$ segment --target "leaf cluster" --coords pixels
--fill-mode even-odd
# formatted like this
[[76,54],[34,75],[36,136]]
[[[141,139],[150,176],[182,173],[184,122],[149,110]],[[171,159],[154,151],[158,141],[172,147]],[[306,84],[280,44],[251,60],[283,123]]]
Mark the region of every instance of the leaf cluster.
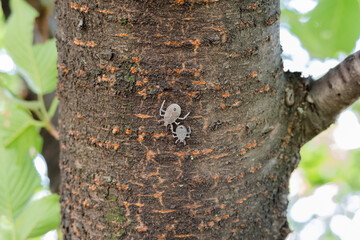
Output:
[[[59,196],[45,191],[45,197],[39,197],[40,192],[44,196],[44,188],[41,184],[40,177],[35,168],[33,160],[42,150],[43,141],[39,133],[42,127],[55,132],[51,123],[51,118],[55,112],[58,102],[56,97],[48,110],[45,106],[43,95],[51,92],[56,88],[57,72],[56,66],[57,56],[54,38],[42,44],[33,45],[33,38],[34,22],[39,13],[23,0],[11,0],[11,6],[12,14],[6,22],[0,10],[0,49],[4,48],[16,64],[16,74],[0,73],[0,211],[0,239],[22,240],[41,236],[50,230],[57,228],[60,222],[60,214]],[[23,100],[23,93],[27,89],[22,80],[23,78],[27,85],[37,96],[37,100],[31,101]]]

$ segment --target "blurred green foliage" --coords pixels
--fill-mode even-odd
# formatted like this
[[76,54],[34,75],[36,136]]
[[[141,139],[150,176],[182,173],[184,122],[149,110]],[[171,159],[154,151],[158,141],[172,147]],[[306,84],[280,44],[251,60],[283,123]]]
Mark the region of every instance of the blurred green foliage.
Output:
[[299,166],[303,171],[305,178],[311,189],[318,186],[331,182],[340,184],[343,189],[343,194],[348,192],[359,191],[360,189],[360,150],[355,150],[347,152],[343,150],[339,150],[341,155],[348,154],[348,156],[344,159],[339,159],[336,154],[332,154],[335,150],[331,150],[328,143],[323,139],[315,139],[303,146],[301,150],[301,155],[302,159]]
[[[54,38],[45,43],[33,45],[33,38],[34,22],[39,13],[23,0],[11,0],[11,17],[5,22],[1,8],[0,15],[0,49],[4,48],[14,61],[16,65],[16,74],[1,72],[0,77],[0,211],[0,239],[13,240],[20,240],[39,237],[52,229],[57,228],[60,222],[60,214],[59,195],[50,193],[48,188],[41,185],[40,177],[35,168],[33,160],[42,149],[43,141],[39,133],[41,128],[52,129],[51,118],[57,106],[57,99],[54,99],[51,109],[47,110],[44,103],[43,95],[52,91],[56,88],[57,72],[56,66],[57,56]],[[22,79],[26,80],[27,85],[37,96],[37,100],[29,101],[23,100],[23,92],[27,90]],[[40,193],[45,196],[39,197]]]
[[54,91],[56,87],[57,69],[56,65],[57,57],[55,39],[48,40],[46,43],[33,45],[33,34],[35,18],[39,15],[37,11],[23,1],[17,0],[13,0],[11,5],[12,9],[12,13],[7,23],[7,27],[4,38],[4,44],[8,54],[11,56],[16,65],[18,71],[26,81],[31,90],[35,93],[40,94],[45,94]]
[[[281,19],[282,26],[287,28],[299,38],[304,48],[308,51],[312,58],[338,58],[340,53],[350,54],[360,36],[360,0],[318,0],[315,8],[304,15],[289,7],[291,0],[283,0]],[[298,167],[303,170],[304,175],[311,189],[330,182],[341,183],[346,191],[353,191],[360,190],[360,150],[350,151],[347,159],[340,160],[332,153],[328,142],[323,138],[317,138],[304,145],[301,150],[301,155],[302,159]],[[350,108],[360,117],[360,104],[358,101]]]
[[[321,236],[315,238],[325,240],[336,239],[340,239],[329,225],[335,215],[347,216],[348,221],[352,221],[353,217],[346,209],[345,201],[350,197],[360,193],[360,150],[348,150],[340,149],[334,142],[333,135],[335,124],[326,131],[312,140],[302,147],[301,152],[301,159],[296,176],[298,192],[297,195],[291,197],[288,213],[292,211],[294,206],[298,203],[302,206],[302,211],[306,214],[302,217],[314,214],[305,222],[293,215],[289,214],[288,219],[293,231],[291,239],[307,239],[300,236],[310,229],[312,220],[316,220],[322,223],[325,229]],[[288,29],[299,38],[303,46],[308,52],[312,59],[317,58],[321,59],[332,58],[340,59],[353,51],[356,43],[360,36],[360,0],[318,0],[316,7],[312,10],[305,14],[301,14],[297,10],[291,9],[291,0],[283,0],[281,18],[282,26]],[[314,198],[316,190],[327,186],[321,186],[330,183],[331,186],[334,182],[339,190],[333,199],[327,199],[337,205],[335,211],[328,216],[318,215],[311,206],[305,206],[306,199],[310,197]],[[360,103],[359,101],[349,108],[360,118]],[[342,231],[349,232],[354,232],[353,226],[346,226]],[[359,237],[354,235],[352,239],[356,239]],[[311,237],[308,233],[307,237]]]
[[[300,39],[303,45],[308,51],[313,58],[317,58],[324,59],[329,57],[332,58],[338,58],[340,53],[350,54],[354,48],[356,40],[358,40],[360,35],[360,1],[356,0],[319,0],[315,9],[305,14],[301,14],[295,10],[293,10],[286,8],[282,10],[281,19],[283,23],[288,23],[291,31],[293,33]],[[286,6],[287,1],[284,1]]]

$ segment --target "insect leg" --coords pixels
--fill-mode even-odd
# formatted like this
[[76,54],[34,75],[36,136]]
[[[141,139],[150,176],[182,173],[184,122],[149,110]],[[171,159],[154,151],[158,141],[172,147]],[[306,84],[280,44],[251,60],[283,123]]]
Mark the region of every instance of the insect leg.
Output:
[[165,110],[163,110],[163,105],[164,107],[165,100],[164,100],[160,108],[159,114],[161,115],[159,116],[163,116],[165,115],[161,113],[165,113]]
[[180,117],[177,119],[181,120],[184,120],[190,113],[189,111],[185,116],[181,118]]

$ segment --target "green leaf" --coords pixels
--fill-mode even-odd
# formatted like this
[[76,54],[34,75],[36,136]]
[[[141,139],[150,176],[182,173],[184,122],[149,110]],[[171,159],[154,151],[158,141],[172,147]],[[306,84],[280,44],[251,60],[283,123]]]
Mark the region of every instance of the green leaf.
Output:
[[29,128],[32,124],[33,119],[29,112],[12,103],[3,101],[0,107],[0,143],[5,147],[6,147],[18,138],[25,131]]
[[6,149],[0,143],[0,212],[0,216],[3,215],[7,217],[12,223],[20,214],[22,209],[30,199],[36,189],[41,187],[40,178],[34,166],[33,161],[24,161],[20,164],[13,160],[18,158],[19,151],[27,151],[21,148],[15,149],[16,148]]
[[36,100],[28,101],[22,99],[18,97],[17,96],[17,95],[10,91],[5,89],[3,92],[6,97],[10,100],[12,100],[12,102],[25,108],[28,108],[32,110],[36,110],[40,108],[41,107],[41,103],[40,102]]
[[18,138],[6,147],[9,149],[15,149],[17,150],[17,154],[15,161],[20,164],[24,161],[31,161],[35,158],[37,154],[41,153],[42,148],[43,140],[38,131],[34,126],[31,126],[24,131],[19,138]]
[[11,0],[11,7],[12,13],[9,19],[4,39],[4,44],[7,51],[17,65],[17,69],[24,78],[32,91],[38,94],[44,94],[52,92],[56,88],[57,72],[56,64],[57,58],[56,48],[54,39],[50,40],[43,44],[32,45],[33,37],[33,33],[34,19],[38,16],[38,12],[23,0]]
[[339,53],[343,52],[347,54],[351,53],[360,34],[360,2],[357,0],[319,0],[318,4],[314,10],[304,15],[298,13],[287,9],[283,10],[281,15],[282,21],[290,24],[290,30],[299,37],[303,45],[309,52],[312,57],[324,59],[327,57],[338,58]]
[[24,93],[27,89],[26,90],[26,86],[21,78],[18,74],[10,74],[2,72],[0,72],[0,87],[7,90],[12,92],[13,94],[14,95],[19,96]]
[[[57,227],[60,221],[59,215],[60,209],[58,195],[50,195],[40,199],[30,201],[36,191],[41,188],[40,177],[35,169],[34,164],[32,160],[35,154],[41,150],[42,140],[35,127],[31,126],[24,131],[21,135],[6,148],[0,143],[0,224],[0,239],[11,239],[16,240],[39,236]],[[24,158],[21,164],[16,159]]]
[[21,239],[25,239],[38,236],[44,234],[49,231],[56,228],[60,222],[60,212],[59,197],[56,193],[37,200],[32,201],[24,210],[16,221],[16,226],[17,234]]
[[43,93],[49,93],[55,90],[57,82],[57,64],[56,66],[57,61],[56,40],[52,39],[46,42],[46,43],[33,46],[33,50],[35,55],[35,59],[38,67],[39,67],[40,79],[40,84],[42,85]]
[[8,218],[4,216],[0,216],[0,239],[16,240],[16,235],[15,228],[14,224],[11,223]]
[[57,98],[55,96],[50,106],[48,113],[51,119],[53,117],[55,113],[59,102]]
[[33,110],[40,109],[41,105],[39,101],[36,100],[30,101],[23,100],[20,96],[26,89],[24,84],[22,80],[18,74],[11,75],[9,74],[0,72],[0,98],[5,97],[13,103],[15,103],[23,107],[28,108]]

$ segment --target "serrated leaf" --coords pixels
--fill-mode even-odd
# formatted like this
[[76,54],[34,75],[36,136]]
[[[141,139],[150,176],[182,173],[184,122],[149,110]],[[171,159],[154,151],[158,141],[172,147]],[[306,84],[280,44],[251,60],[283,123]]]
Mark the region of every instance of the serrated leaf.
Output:
[[16,105],[9,102],[3,102],[0,108],[0,142],[5,148],[14,141],[25,131],[31,126],[33,120],[30,113]]
[[287,9],[283,10],[281,15],[282,21],[290,24],[290,30],[299,37],[303,45],[309,52],[312,57],[317,58],[324,59],[328,57],[338,58],[339,53],[343,52],[347,54],[351,53],[360,34],[360,2],[357,0],[345,0],[341,1],[337,0],[319,0],[318,4],[314,10],[304,15]]
[[17,69],[24,78],[32,91],[38,94],[44,94],[52,92],[56,87],[57,68],[56,67],[57,56],[55,43],[54,39],[50,40],[43,44],[32,45],[34,20],[38,15],[37,11],[23,0],[12,0],[11,5],[12,13],[8,21],[7,28],[4,39],[4,44],[7,51],[14,61],[17,66]]
[[7,217],[10,221],[14,221],[34,193],[36,189],[41,187],[40,178],[34,166],[33,161],[24,161],[20,164],[15,161],[17,158],[20,151],[27,151],[21,148],[15,149],[17,148],[6,149],[0,143],[0,212],[0,216],[3,215]]
[[56,228],[60,222],[60,214],[59,195],[53,194],[37,200],[32,201],[24,210],[16,221],[16,228],[17,234],[21,239],[25,239],[38,236],[44,234],[49,231]]
[[32,72],[36,71],[34,59],[34,55],[32,49],[34,21],[38,15],[37,11],[22,0],[12,0],[11,3],[11,9],[12,13],[8,19],[7,28],[4,39],[5,48],[12,58],[17,65],[19,72],[24,76],[28,83],[31,89],[37,88],[33,80],[29,79]]

